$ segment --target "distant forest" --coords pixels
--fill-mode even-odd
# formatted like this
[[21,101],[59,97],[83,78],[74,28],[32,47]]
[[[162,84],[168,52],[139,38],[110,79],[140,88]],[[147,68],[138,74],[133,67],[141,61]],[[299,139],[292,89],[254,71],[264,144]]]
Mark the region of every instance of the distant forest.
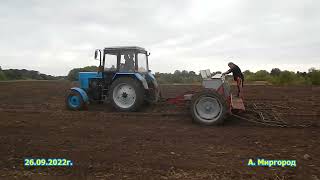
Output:
[[0,66],[0,81],[11,80],[54,80],[65,79],[65,77],[63,76],[55,76],[43,74],[38,72],[38,71],[22,69],[8,69],[2,70]]
[[[263,81],[275,85],[320,85],[320,71],[314,68],[310,68],[307,72],[293,72],[285,70],[281,70],[278,68],[274,68],[269,72],[265,70],[261,70],[256,72],[252,72],[248,70],[243,72],[245,77],[245,82],[250,82]],[[66,79],[72,81],[77,81],[79,72],[88,72],[97,71],[98,67],[96,66],[88,66],[81,68],[75,68],[69,71],[68,76],[53,76],[40,73],[37,71],[22,69],[21,70],[15,69],[10,69],[2,70],[0,66],[0,81],[7,80],[55,80]],[[164,73],[156,72],[155,76],[160,84],[171,84],[175,83],[190,84],[196,84],[201,82],[201,78],[200,74],[193,71],[177,70],[172,73]],[[231,74],[227,77],[230,81],[232,79]],[[220,71],[212,73],[214,74],[222,72],[218,72]]]
[[[265,70],[261,70],[256,72],[252,72],[248,70],[244,71],[243,73],[245,77],[245,82],[249,82],[264,81],[274,85],[320,85],[320,71],[314,68],[310,68],[307,72],[293,72],[285,70],[282,71],[278,68],[274,68],[269,72]],[[172,73],[165,73],[155,72],[155,76],[160,84],[171,84],[175,83],[194,84],[201,82],[201,77],[199,72],[197,73],[193,71],[177,70]],[[93,71],[97,71],[98,66],[87,66],[83,68],[78,68],[72,69],[69,73],[67,77],[68,80],[74,81],[78,80],[78,73],[87,71],[88,72]],[[226,78],[232,79],[231,74]],[[222,72],[218,71],[212,74],[220,73]]]

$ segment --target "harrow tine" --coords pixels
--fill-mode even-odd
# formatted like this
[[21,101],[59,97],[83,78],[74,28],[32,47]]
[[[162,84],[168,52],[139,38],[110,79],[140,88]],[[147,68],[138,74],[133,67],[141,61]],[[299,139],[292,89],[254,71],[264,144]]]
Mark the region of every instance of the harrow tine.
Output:
[[263,103],[252,103],[253,108],[251,109],[247,109],[247,112],[251,112],[257,115],[257,117],[251,118],[253,117],[249,118],[251,119],[243,117],[244,120],[259,124],[262,124],[267,126],[286,127],[287,127],[287,125],[278,115],[272,107],[273,106],[269,106]]
[[265,119],[263,115],[262,112],[259,112],[259,115],[263,122]]
[[253,103],[254,110],[255,109],[257,109],[257,107],[255,103]]
[[284,109],[295,109],[297,108],[286,106],[276,105],[272,105],[272,106]]
[[278,105],[273,105],[262,103],[253,102],[251,103],[246,104],[247,110],[246,108],[247,116],[248,117],[233,114],[234,117],[253,123],[257,124],[271,127],[290,128],[306,128],[311,126],[313,125],[301,125],[295,124],[289,125],[281,116],[277,110],[278,109],[297,109],[293,107],[289,107]]
[[287,124],[287,122],[283,120],[284,119],[280,117],[277,111],[273,110],[273,114],[275,118],[276,119],[281,122],[285,124]]
[[257,120],[250,119],[237,115],[233,114],[234,117],[250,122],[257,124],[268,126],[273,127],[279,127],[284,128],[282,127],[287,127],[286,125],[278,124],[270,124],[263,122],[259,121],[256,119]]

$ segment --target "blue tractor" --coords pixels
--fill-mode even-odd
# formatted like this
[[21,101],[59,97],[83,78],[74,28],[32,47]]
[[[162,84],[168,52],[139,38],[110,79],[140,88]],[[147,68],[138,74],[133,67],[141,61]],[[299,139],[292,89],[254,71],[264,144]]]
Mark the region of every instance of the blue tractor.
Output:
[[95,51],[95,59],[100,61],[99,67],[97,72],[79,72],[79,81],[80,87],[72,87],[66,98],[66,105],[69,110],[81,110],[86,109],[87,105],[94,102],[102,103],[105,102],[110,102],[114,108],[120,111],[137,111],[144,102],[151,103],[157,102],[160,97],[160,90],[157,81],[149,69],[148,58],[150,54],[145,49],[140,47],[121,46],[119,47],[109,47],[102,50],[99,49]]

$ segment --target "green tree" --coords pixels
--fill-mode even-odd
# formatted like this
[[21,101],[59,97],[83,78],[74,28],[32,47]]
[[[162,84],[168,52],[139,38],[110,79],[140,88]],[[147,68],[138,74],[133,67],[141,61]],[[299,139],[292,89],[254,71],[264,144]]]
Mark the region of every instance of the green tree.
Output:
[[94,72],[98,70],[98,67],[96,66],[85,66],[87,67],[79,68],[75,68],[69,71],[67,78],[68,80],[72,81],[76,81],[78,80],[79,72]]
[[312,67],[308,69],[308,72],[311,73],[314,71],[316,71],[316,68],[314,67]]
[[185,70],[179,71],[181,70],[176,70],[173,74],[171,73],[162,73],[156,72],[155,75],[157,79],[158,83],[162,84],[173,83],[195,83],[200,82],[201,78],[202,77],[198,75],[193,71],[191,71],[189,72]]
[[188,71],[184,70],[182,70],[181,73],[183,75],[188,75],[190,73]]
[[314,70],[308,74],[309,77],[312,84],[313,85],[320,85],[320,70]]
[[303,76],[293,72],[289,71],[282,71],[278,76],[274,76],[269,79],[269,83],[270,82],[275,85],[297,85],[306,84],[310,84],[309,80],[303,77]]
[[254,73],[248,70],[246,70],[242,73],[246,76],[250,75],[254,74]]
[[0,81],[3,80],[7,80],[7,79],[4,73],[1,68],[0,66]]
[[270,75],[268,71],[264,70],[260,70],[255,73],[252,73],[251,75],[250,71],[246,72],[245,73],[245,79],[249,81],[266,81],[270,79]]
[[278,68],[273,68],[270,73],[271,76],[279,76],[281,74],[281,70]]
[[22,69],[7,69],[5,70],[1,70],[0,73],[4,75],[0,75],[3,79],[3,76],[5,76],[5,79],[8,80],[25,80],[29,79],[40,80],[53,80],[58,79],[54,76],[44,74],[40,74],[38,71]]
[[176,70],[175,69],[174,74],[179,75],[181,74],[181,71],[180,70]]

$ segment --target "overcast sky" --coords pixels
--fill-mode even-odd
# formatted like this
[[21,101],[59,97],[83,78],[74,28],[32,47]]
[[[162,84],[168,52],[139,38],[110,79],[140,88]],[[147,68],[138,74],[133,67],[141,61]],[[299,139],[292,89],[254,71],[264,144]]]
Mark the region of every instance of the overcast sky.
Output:
[[69,0],[63,1],[53,0],[0,0],[0,66],[4,69],[9,68],[30,69],[53,75],[66,75],[71,68],[99,64],[93,59],[94,49],[117,45],[135,45],[144,47],[151,52],[149,63],[153,72],[172,72],[177,69],[197,71],[208,68],[212,71],[222,71],[227,70],[227,64],[230,60],[239,65],[242,70],[256,71],[260,69],[270,70],[274,67],[296,71],[306,71],[311,67],[320,68],[320,0],[314,0],[183,0],[179,1],[173,0]]

